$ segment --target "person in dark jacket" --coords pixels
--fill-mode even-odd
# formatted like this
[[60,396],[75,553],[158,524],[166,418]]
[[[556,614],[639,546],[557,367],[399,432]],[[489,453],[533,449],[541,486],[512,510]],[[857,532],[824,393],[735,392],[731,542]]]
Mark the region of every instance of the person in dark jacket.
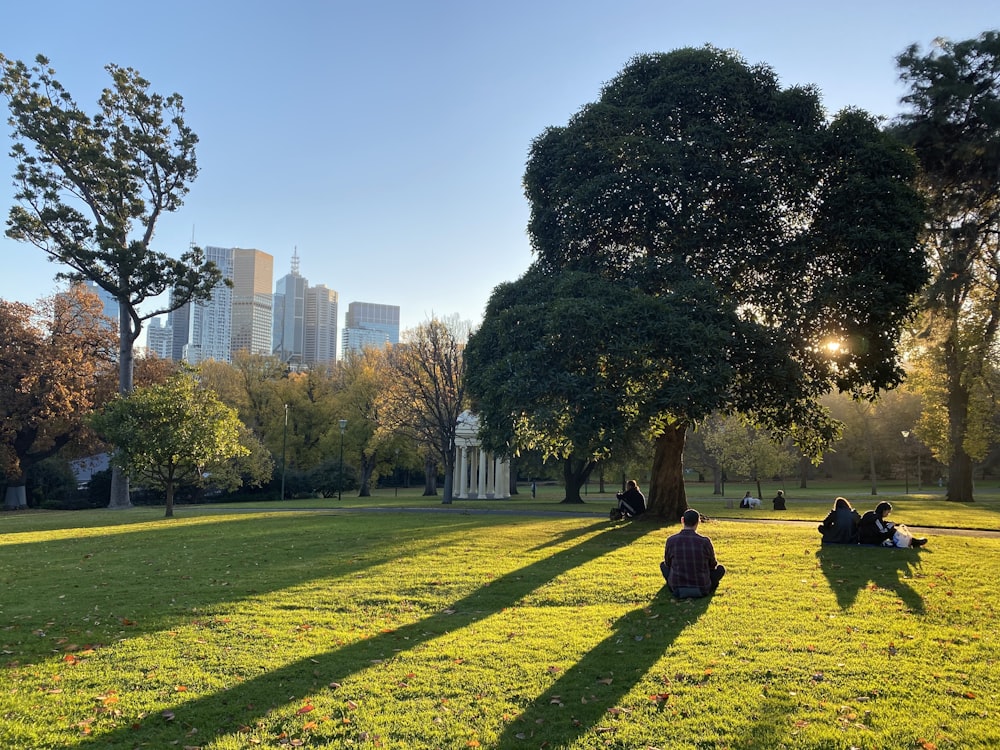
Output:
[[617,509],[612,511],[612,518],[633,518],[641,514],[646,510],[645,499],[635,480],[628,480],[625,491],[616,494],[618,505]]
[[822,535],[822,543],[827,544],[858,544],[858,527],[861,517],[846,498],[836,497],[834,507],[819,526],[818,530]]
[[907,540],[900,541],[896,539],[896,525],[886,517],[892,512],[892,505],[886,501],[878,503],[874,511],[867,511],[860,520],[858,530],[860,543],[868,545],[889,546],[902,546],[919,547],[926,544],[926,538],[911,538]]
[[774,510],[786,510],[786,505],[784,493],[782,490],[778,490],[775,496],[772,501]]

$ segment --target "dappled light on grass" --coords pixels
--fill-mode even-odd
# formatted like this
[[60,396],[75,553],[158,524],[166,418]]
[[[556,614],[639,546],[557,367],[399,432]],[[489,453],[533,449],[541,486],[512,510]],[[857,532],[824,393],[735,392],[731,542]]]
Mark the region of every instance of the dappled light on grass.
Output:
[[[0,736],[8,746],[72,748],[91,738],[103,748],[165,747],[236,748],[291,746],[426,747],[655,747],[821,747],[849,741],[859,747],[918,746],[918,740],[948,747],[999,736],[988,706],[997,678],[997,645],[983,627],[997,615],[996,585],[976,562],[1000,551],[992,540],[939,541],[909,558],[907,550],[843,548],[823,563],[815,530],[714,521],[704,524],[729,572],[714,598],[678,601],[666,595],[656,564],[668,529],[639,524],[617,526],[587,518],[493,518],[480,516],[275,514],[219,517],[212,522],[156,524],[134,534],[108,536],[102,546],[64,537],[20,546],[18,557],[2,557],[0,607],[9,625],[0,635],[7,691],[0,699],[1,715],[31,717],[31,725],[0,719]],[[890,718],[904,712],[915,718],[902,737]],[[42,572],[29,581],[18,576],[22,566]]]

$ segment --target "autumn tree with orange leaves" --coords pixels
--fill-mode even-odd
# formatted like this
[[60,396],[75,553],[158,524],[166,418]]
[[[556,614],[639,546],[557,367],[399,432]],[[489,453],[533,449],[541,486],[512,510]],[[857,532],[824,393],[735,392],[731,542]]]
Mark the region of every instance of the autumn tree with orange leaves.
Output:
[[7,482],[4,507],[9,510],[27,507],[26,474],[30,467],[51,456],[74,441],[92,439],[83,419],[101,399],[100,378],[102,373],[115,371],[114,354],[117,344],[112,322],[102,317],[102,304],[96,296],[78,286],[63,295],[39,302],[33,306],[0,300],[0,465]]

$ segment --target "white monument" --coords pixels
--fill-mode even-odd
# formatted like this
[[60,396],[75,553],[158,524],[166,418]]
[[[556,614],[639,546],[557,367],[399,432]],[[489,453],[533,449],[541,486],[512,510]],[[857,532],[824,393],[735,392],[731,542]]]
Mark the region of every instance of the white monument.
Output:
[[453,480],[453,497],[463,499],[501,499],[510,497],[510,463],[505,459],[497,457],[481,448],[478,436],[479,421],[477,417],[467,410],[459,416],[456,431],[456,439],[455,474]]

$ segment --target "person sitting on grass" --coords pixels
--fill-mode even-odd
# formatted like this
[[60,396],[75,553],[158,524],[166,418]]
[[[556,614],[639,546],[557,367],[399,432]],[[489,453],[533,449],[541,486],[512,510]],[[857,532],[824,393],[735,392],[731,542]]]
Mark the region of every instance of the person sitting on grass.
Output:
[[887,520],[892,508],[890,502],[884,501],[878,504],[874,511],[867,511],[862,517],[859,523],[859,543],[868,545],[906,547],[919,547],[927,543],[927,538],[914,538],[906,527]]
[[625,491],[615,494],[618,501],[618,507],[610,512],[612,520],[626,519],[630,519],[642,514],[646,508],[644,495],[641,493],[635,480],[628,480]]
[[819,526],[818,529],[822,536],[822,544],[856,544],[858,540],[858,527],[861,517],[846,498],[836,497],[834,507]]
[[665,543],[664,559],[660,564],[661,572],[671,593],[678,598],[700,598],[714,593],[726,571],[724,566],[718,563],[713,544],[708,537],[698,534],[697,529],[701,517],[698,511],[689,508],[682,515],[681,519],[683,526],[681,531],[669,537]]
[[786,503],[784,493],[782,490],[778,490],[775,496],[772,501],[774,510],[786,510]]

